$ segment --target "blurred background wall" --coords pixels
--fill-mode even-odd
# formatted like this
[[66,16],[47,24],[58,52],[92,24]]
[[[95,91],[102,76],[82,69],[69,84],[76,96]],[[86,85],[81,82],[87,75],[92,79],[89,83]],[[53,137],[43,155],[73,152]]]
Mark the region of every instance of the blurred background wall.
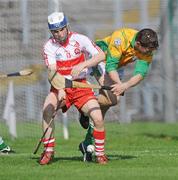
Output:
[[[128,91],[117,106],[111,108],[106,117],[106,121],[130,122],[139,120],[144,121],[154,121],[169,122],[173,123],[177,121],[178,106],[177,91],[178,93],[177,73],[178,57],[177,53],[178,47],[177,43],[178,37],[178,0],[86,0],[0,0],[0,72],[5,73],[14,72],[27,67],[33,68],[35,72],[32,76],[24,78],[12,78],[0,79],[0,122],[2,125],[7,123],[5,119],[9,119],[5,115],[5,108],[7,105],[7,99],[10,89],[13,91],[14,99],[13,109],[15,112],[16,123],[26,122],[29,123],[41,122],[42,106],[49,89],[49,85],[41,53],[44,42],[48,39],[49,35],[47,24],[47,16],[54,11],[64,11],[68,17],[70,25],[72,31],[76,31],[85,34],[94,40],[105,37],[118,28],[126,27],[138,29],[143,28],[152,28],[158,33],[160,44],[159,49],[155,55],[149,74],[142,83]],[[68,120],[78,120],[78,112],[72,107],[67,114]],[[133,66],[132,64],[125,68],[125,75],[124,80],[126,80],[133,74]],[[60,114],[58,120],[62,122]],[[4,130],[0,128],[2,135]]]

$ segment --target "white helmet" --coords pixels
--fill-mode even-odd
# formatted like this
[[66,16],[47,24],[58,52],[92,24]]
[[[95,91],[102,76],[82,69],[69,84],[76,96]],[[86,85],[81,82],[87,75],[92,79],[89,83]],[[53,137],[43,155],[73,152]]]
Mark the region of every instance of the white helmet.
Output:
[[66,16],[65,17],[64,13],[60,12],[55,12],[51,14],[48,16],[48,26],[50,30],[55,30],[60,29],[68,25],[68,22]]

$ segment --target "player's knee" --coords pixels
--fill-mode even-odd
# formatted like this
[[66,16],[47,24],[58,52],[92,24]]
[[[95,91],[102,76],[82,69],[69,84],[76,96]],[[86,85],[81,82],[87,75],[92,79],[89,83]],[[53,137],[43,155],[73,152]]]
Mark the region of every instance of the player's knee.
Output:
[[99,117],[93,119],[94,125],[96,128],[102,128],[104,125],[104,121],[102,117],[103,116]]
[[101,123],[99,123],[95,122],[94,125],[95,128],[99,130],[104,128],[104,123],[99,122]]
[[44,109],[43,114],[43,119],[46,121],[50,121],[50,120],[52,117],[55,111],[55,107],[51,104],[50,104]]

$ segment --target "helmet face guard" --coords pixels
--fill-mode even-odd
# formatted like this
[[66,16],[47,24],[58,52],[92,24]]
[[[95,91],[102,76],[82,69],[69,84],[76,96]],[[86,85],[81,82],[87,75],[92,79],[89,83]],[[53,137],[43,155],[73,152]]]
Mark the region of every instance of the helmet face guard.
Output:
[[56,12],[52,13],[52,14],[48,16],[48,24],[49,30],[54,30],[61,29],[69,24],[68,23],[66,16],[62,13],[60,12]]

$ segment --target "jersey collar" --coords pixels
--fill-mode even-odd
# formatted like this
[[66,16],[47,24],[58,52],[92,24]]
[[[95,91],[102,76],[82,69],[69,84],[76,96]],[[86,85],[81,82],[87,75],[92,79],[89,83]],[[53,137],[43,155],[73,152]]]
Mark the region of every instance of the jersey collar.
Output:
[[133,38],[131,42],[131,46],[134,48],[134,47],[136,40],[137,33],[136,33]]

